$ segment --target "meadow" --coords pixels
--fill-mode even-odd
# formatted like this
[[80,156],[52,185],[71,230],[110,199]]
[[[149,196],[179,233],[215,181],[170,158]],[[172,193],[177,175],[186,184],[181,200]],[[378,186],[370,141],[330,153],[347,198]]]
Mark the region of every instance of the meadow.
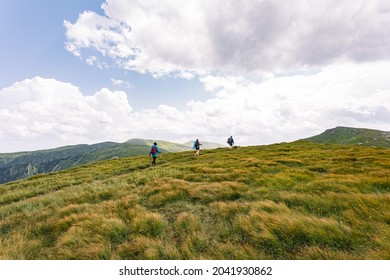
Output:
[[224,148],[202,151],[200,157],[194,157],[194,151],[163,154],[157,160],[157,166],[150,167],[151,158],[140,156],[108,160],[67,170],[0,185],[0,259],[152,259],[214,259],[218,260],[259,259],[390,259],[390,149],[308,143],[304,141],[263,146],[241,147],[234,149]]

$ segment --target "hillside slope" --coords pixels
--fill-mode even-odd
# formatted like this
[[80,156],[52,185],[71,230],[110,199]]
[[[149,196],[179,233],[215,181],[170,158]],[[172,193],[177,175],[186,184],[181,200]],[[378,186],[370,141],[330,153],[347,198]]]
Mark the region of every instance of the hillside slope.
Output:
[[182,144],[175,143],[167,141],[159,140],[138,139],[131,139],[126,142],[125,143],[135,147],[136,146],[143,147],[147,147],[147,151],[149,151],[150,147],[152,146],[155,141],[158,145],[162,151],[177,152],[185,151],[189,149],[186,145]]
[[337,144],[350,145],[358,145],[376,147],[385,147],[390,148],[390,132],[383,131],[377,130],[360,128],[342,127],[337,127],[335,128],[326,130],[326,131],[318,135],[305,139],[304,140],[317,143]]
[[[5,154],[0,154],[0,184],[28,177],[37,174],[44,174],[66,169],[85,164],[113,158],[122,158],[131,156],[148,154],[150,147],[154,141],[141,139],[132,139],[124,143],[107,142],[90,145],[81,145],[67,146],[53,149],[36,151]],[[188,150],[188,146],[164,141],[158,141],[160,148],[163,153],[170,152],[176,152]]]
[[264,146],[209,150],[197,157],[191,152],[162,154],[156,167],[150,167],[150,159],[146,156],[141,156],[110,160],[45,175],[38,175],[25,180],[0,185],[0,259],[390,259],[390,149],[347,146],[320,145],[302,141],[292,143]]
[[[38,174],[45,174],[78,166],[85,164],[113,158],[122,158],[130,156],[143,155],[148,154],[150,147],[156,140],[138,139],[131,139],[123,143],[106,142],[90,145],[85,144],[61,147],[53,149],[43,150],[28,152],[20,152],[16,153],[0,154],[0,184],[25,178]],[[165,141],[157,140],[159,148],[163,153],[172,152],[178,152],[190,150],[193,145],[188,143],[181,144]],[[208,149],[221,147],[221,145],[214,143],[206,142],[202,149]]]

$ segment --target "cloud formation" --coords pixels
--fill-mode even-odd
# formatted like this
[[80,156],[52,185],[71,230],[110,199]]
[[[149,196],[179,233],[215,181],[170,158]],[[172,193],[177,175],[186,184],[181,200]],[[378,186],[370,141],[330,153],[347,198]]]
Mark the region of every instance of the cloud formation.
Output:
[[153,139],[164,139],[173,141],[184,142],[194,138],[225,143],[227,137],[233,134],[238,145],[265,144],[286,141],[292,141],[319,133],[326,129],[340,125],[384,129],[389,129],[390,109],[390,81],[387,76],[390,71],[390,62],[357,64],[350,63],[333,64],[316,73],[300,73],[294,76],[271,76],[261,81],[253,81],[233,76],[204,76],[200,81],[206,89],[214,94],[211,98],[203,102],[194,100],[189,102],[183,111],[167,105],[160,105],[155,108],[137,112],[133,111],[124,92],[102,89],[91,96],[84,96],[76,86],[51,79],[37,77],[19,82],[0,90],[0,140],[2,151],[40,149],[70,144],[103,142],[108,140],[122,142],[134,137]]
[[[100,142],[109,140],[121,142],[133,137],[184,142],[194,138],[225,143],[227,137],[233,135],[238,145],[266,144],[284,141],[291,141],[319,133],[328,128],[340,125],[390,130],[390,79],[386,76],[390,71],[390,29],[385,27],[390,25],[390,2],[381,0],[363,1],[346,0],[342,1],[289,0],[285,1],[258,0],[250,1],[162,0],[157,2],[150,0],[107,0],[102,6],[104,15],[87,10],[80,14],[76,22],[63,21],[66,31],[66,50],[103,70],[114,65],[122,69],[160,76],[165,75],[187,79],[198,79],[210,96],[207,101],[191,100],[183,110],[162,104],[147,110],[134,112],[125,92],[104,88],[89,96],[83,93],[74,85],[56,80],[37,77],[21,81],[0,90],[0,146],[3,151],[40,149],[71,144]],[[112,87],[125,89],[132,86],[121,80],[111,79]]]
[[193,77],[192,73],[203,75],[215,71],[226,73],[259,73],[277,71],[283,72],[298,68],[306,68],[312,66],[321,66],[340,61],[366,62],[390,59],[390,29],[385,27],[390,25],[390,3],[382,0],[364,1],[349,0],[309,1],[292,0],[284,1],[257,0],[253,1],[193,0],[186,1],[160,0],[157,6],[155,1],[149,0],[126,1],[122,0],[108,0],[102,5],[105,15],[101,15],[88,11],[80,14],[76,23],[65,21],[67,41],[66,48],[75,55],[89,57],[89,52],[96,51],[123,69],[130,69],[143,73],[147,72],[157,75],[183,75],[187,77]]
[[[116,129],[117,124],[121,129],[126,126],[132,109],[128,103],[126,94],[122,92],[103,89],[91,96],[84,96],[76,86],[51,79],[46,79],[39,77],[34,77],[14,84],[0,91],[0,97],[2,101],[0,105],[0,138],[2,150],[19,150],[40,149],[70,144],[89,143],[98,141],[116,136],[124,131]],[[131,128],[127,128],[125,132],[130,134]]]

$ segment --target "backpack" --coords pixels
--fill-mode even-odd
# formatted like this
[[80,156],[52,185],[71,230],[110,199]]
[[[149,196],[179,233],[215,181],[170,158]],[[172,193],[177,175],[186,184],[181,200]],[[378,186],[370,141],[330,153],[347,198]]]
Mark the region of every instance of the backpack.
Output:
[[152,147],[151,152],[152,156],[153,155],[157,154],[157,150],[156,147]]

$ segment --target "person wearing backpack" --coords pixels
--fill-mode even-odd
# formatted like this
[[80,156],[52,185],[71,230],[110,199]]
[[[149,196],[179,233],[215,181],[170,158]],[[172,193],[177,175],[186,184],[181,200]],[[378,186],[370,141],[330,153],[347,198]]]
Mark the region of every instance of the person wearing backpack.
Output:
[[203,145],[198,141],[200,140],[196,139],[193,144],[193,149],[196,149],[197,151],[195,155],[195,156],[199,156],[200,154],[200,145]]
[[230,136],[227,141],[227,142],[230,146],[230,148],[232,148],[234,144],[234,141],[232,136]]
[[154,165],[156,165],[156,161],[158,154],[162,154],[161,153],[158,147],[157,148],[157,143],[155,142],[154,141],[154,145],[151,146],[151,150],[149,154],[149,156],[152,155],[153,160],[151,164]]

